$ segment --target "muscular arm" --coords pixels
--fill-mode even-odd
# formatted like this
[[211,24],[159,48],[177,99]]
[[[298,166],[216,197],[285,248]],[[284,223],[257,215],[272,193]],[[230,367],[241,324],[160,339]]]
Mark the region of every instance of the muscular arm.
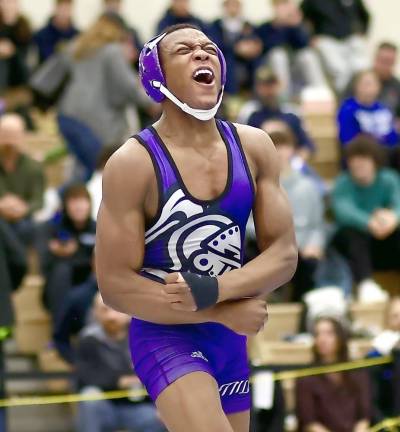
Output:
[[138,274],[142,266],[144,251],[144,206],[154,173],[150,158],[145,149],[134,140],[129,140],[111,159],[104,170],[103,185],[103,200],[99,211],[97,229],[96,252],[96,269],[100,291],[105,302],[115,309],[132,316],[155,323],[166,324],[178,324],[206,322],[215,320],[211,310],[200,312],[186,312],[172,310],[164,295],[161,284],[143,277]]
[[249,159],[254,167],[256,184],[256,192],[254,210],[254,218],[258,243],[261,254],[242,268],[228,272],[219,277],[219,301],[267,294],[291,279],[296,269],[298,255],[291,212],[286,196],[279,184],[279,161],[273,143],[263,131],[245,126],[238,126],[238,132]]

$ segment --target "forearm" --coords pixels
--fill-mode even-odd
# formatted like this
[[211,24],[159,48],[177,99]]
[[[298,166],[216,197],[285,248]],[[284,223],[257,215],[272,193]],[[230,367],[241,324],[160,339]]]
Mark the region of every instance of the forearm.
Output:
[[369,429],[369,421],[365,419],[363,420],[358,421],[354,428],[354,432],[367,432]]
[[305,427],[306,432],[330,432],[326,427],[319,423],[312,423]]
[[172,309],[162,290],[163,284],[154,281],[139,275],[132,271],[124,273],[118,272],[113,276],[98,277],[99,287],[105,302],[115,309],[130,316],[158,324],[174,325],[181,324],[194,324],[213,321],[217,322],[217,308],[212,308],[202,311],[191,312],[177,311]]
[[297,267],[298,251],[294,239],[289,241],[282,239],[266,249],[257,257],[241,268],[224,274],[218,278],[219,282],[219,302],[247,297],[256,297],[265,295],[288,282],[292,277]]

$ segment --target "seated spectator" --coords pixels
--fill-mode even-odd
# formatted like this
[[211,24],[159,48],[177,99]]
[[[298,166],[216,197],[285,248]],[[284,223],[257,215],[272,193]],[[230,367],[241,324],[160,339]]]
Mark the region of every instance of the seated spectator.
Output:
[[[384,104],[389,107],[396,118],[398,124],[400,121],[400,80],[395,75],[398,52],[397,46],[389,42],[382,42],[379,46],[376,52],[373,68],[381,83],[381,91],[378,99]],[[400,131],[400,125],[396,128]]]
[[342,94],[354,74],[369,67],[368,51],[365,38],[369,25],[369,14],[362,0],[345,1],[341,0],[332,0],[322,2],[318,0],[303,0],[301,7],[306,21],[309,25],[313,36],[312,44],[318,49],[338,94]]
[[374,270],[400,270],[400,232],[399,228],[400,208],[400,182],[398,174],[394,171],[382,167],[382,150],[377,142],[369,136],[360,135],[346,147],[345,158],[349,171],[340,175],[336,181],[332,195],[332,207],[338,230],[334,239],[334,244],[337,249],[348,261],[351,268],[360,301],[379,301],[386,300],[387,294],[372,279]]
[[[128,342],[128,325],[130,317],[115,311],[103,303],[99,293],[95,298],[94,312],[95,322],[83,330],[77,347],[76,372],[79,386],[83,394],[117,390],[143,390],[138,377],[133,373]],[[166,432],[158,418],[154,406],[143,397],[136,396],[131,399],[122,399],[111,401],[92,401],[79,403],[78,414],[78,432],[91,432],[116,431],[121,429],[138,432]]]
[[28,82],[29,74],[27,63],[28,49],[32,39],[31,27],[27,18],[20,13],[18,0],[0,0],[0,91],[4,91],[8,88],[23,85]]
[[38,49],[39,63],[42,63],[54,54],[64,44],[74,38],[79,33],[72,21],[72,16],[73,0],[55,0],[55,6],[53,14],[46,25],[34,35],[34,41]]
[[82,285],[75,286],[67,293],[64,301],[61,307],[59,315],[53,329],[53,341],[56,349],[63,359],[72,365],[75,363],[75,345],[73,340],[88,322],[90,322],[89,312],[94,298],[98,291],[98,287],[95,273],[94,271]]
[[386,147],[393,147],[397,145],[399,141],[399,136],[395,129],[394,117],[390,109],[377,100],[381,89],[377,75],[372,71],[363,71],[356,76],[354,82],[354,92],[355,96],[344,101],[338,111],[338,116],[339,138],[343,147],[360,133],[365,133],[373,136]]
[[[351,371],[312,376],[298,379],[296,383],[296,413],[299,424],[299,432],[367,432],[369,428],[371,412],[370,390],[368,374],[362,370]],[[314,363],[319,366],[349,361],[348,348],[348,335],[342,324],[334,318],[322,317],[315,321],[313,328],[314,338]]]
[[61,211],[55,215],[53,219],[42,225],[38,231],[37,242],[37,247],[40,256],[42,272],[45,277],[44,300],[46,306],[49,310],[55,324],[56,323],[67,295],[73,287],[86,281],[92,270],[92,255],[95,239],[95,223],[91,218],[91,205],[90,196],[85,186],[80,184],[74,184],[66,188],[63,195],[63,206]]
[[[389,108],[397,119],[396,123],[400,123],[400,80],[395,75],[395,71],[398,51],[397,46],[389,42],[382,42],[378,47],[376,51],[373,66],[373,70],[380,81],[381,89],[378,100]],[[345,94],[345,98],[352,97],[354,96],[354,78],[347,88]],[[397,130],[400,130],[400,124],[397,124]]]
[[147,110],[152,106],[150,101],[141,87],[137,75],[130,67],[130,54],[124,50],[128,33],[123,21],[117,15],[107,14],[99,18],[88,30],[78,37],[75,43],[68,52],[68,61],[64,62],[65,75],[70,74],[70,78],[61,97],[58,107],[58,125],[69,149],[85,171],[79,175],[79,180],[86,181],[91,177],[102,148],[109,143],[121,143],[133,133],[128,126],[126,112],[128,105],[141,106]]
[[29,244],[32,240],[34,226],[31,218],[33,213],[41,208],[43,204],[44,185],[45,184],[43,170],[39,163],[30,158],[23,150],[23,146],[25,137],[25,125],[23,119],[19,116],[15,114],[7,114],[0,118],[0,219],[6,221],[24,243]]
[[91,197],[92,207],[92,219],[97,221],[97,216],[100,206],[102,198],[102,179],[104,168],[108,160],[116,150],[118,146],[114,146],[110,147],[106,147],[102,152],[98,160],[96,170],[91,178],[87,184],[88,191]]
[[255,93],[256,99],[245,104],[239,114],[238,119],[239,123],[247,124],[254,127],[261,128],[262,124],[269,120],[278,120],[282,121],[288,125],[295,137],[298,153],[304,160],[308,159],[310,155],[315,149],[314,143],[303,128],[300,118],[294,113],[280,103],[281,85],[279,80],[276,74],[266,67],[259,68],[256,74]]
[[27,271],[27,263],[25,250],[23,246],[18,240],[11,229],[4,221],[0,219],[0,329],[6,327],[11,327],[14,323],[14,316],[12,304],[12,294],[20,285]]
[[[309,36],[302,22],[302,14],[294,0],[273,0],[273,20],[260,25],[257,30],[257,34],[262,41],[267,62],[278,76],[282,84],[282,92],[286,99],[290,98],[293,92],[291,85],[293,81],[292,76],[292,69],[300,70],[303,82],[308,86],[323,87],[328,85],[318,58],[311,48],[309,42]],[[293,69],[291,65],[293,59]]]
[[[394,399],[395,401],[395,388],[398,384],[394,382],[394,364],[388,364],[373,367],[369,369],[373,392],[373,415],[374,423],[377,423],[387,418],[394,417],[400,413],[395,411]],[[390,355],[394,349],[398,346],[400,339],[400,296],[391,298],[386,310],[385,321],[385,329],[375,337],[372,344],[373,348],[367,357],[373,357]]]
[[297,270],[292,280],[293,288],[293,294],[291,300],[296,302],[301,301],[303,295],[315,287],[314,275],[319,262],[323,257],[325,241],[324,222],[324,207],[323,200],[314,182],[307,176],[292,168],[292,159],[295,154],[295,143],[293,135],[289,132],[274,132],[270,136],[277,149],[280,163],[281,177],[280,175],[281,184],[287,193],[292,209],[297,243],[299,250],[299,256]]
[[187,23],[194,25],[198,27],[203,31],[207,31],[206,26],[199,18],[195,16],[190,13],[190,0],[171,0],[170,5],[164,15],[160,20],[157,25],[156,29],[156,33],[159,34],[165,29],[170,26]]
[[212,23],[208,31],[208,36],[217,44],[224,54],[227,64],[227,81],[225,87],[225,91],[229,94],[236,94],[242,89],[248,89],[252,88],[252,82],[255,69],[256,63],[262,50],[262,44],[255,33],[255,29],[244,17],[242,11],[242,0],[223,0],[223,16]]

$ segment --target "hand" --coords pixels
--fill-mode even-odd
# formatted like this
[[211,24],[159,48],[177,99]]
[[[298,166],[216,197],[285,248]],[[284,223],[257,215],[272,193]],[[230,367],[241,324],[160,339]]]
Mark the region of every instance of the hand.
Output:
[[355,425],[354,430],[354,432],[367,432],[370,430],[369,425],[369,421],[367,420],[361,420]]
[[172,310],[177,310],[182,311],[193,312],[197,310],[197,306],[191,293],[190,288],[183,278],[180,273],[170,273],[164,278],[166,285],[162,287],[162,292],[165,297],[166,301],[170,304]]
[[9,221],[14,222],[22,219],[28,214],[29,210],[28,204],[18,196],[11,194],[7,194],[0,199],[0,215],[5,219]]
[[5,59],[9,58],[13,56],[16,50],[15,45],[10,41],[12,40],[6,39],[5,38],[0,40],[0,58]]
[[245,299],[229,302],[220,303],[214,307],[213,312],[215,314],[214,318],[217,322],[226,326],[238,334],[251,336],[256,334],[263,328],[268,317],[267,306],[266,301],[260,299],[253,298],[249,299]]
[[123,389],[129,389],[133,387],[138,384],[141,384],[141,382],[137,376],[135,375],[128,375],[124,376],[121,376],[118,381],[118,388]]
[[301,251],[301,256],[306,259],[314,259],[321,260],[323,256],[323,252],[322,248],[316,245],[308,245],[302,250]]
[[262,50],[262,44],[260,40],[256,39],[245,39],[236,43],[235,48],[235,53],[244,59],[248,59],[249,60],[253,59],[257,57],[261,54]]
[[78,246],[78,245],[76,241],[77,240],[71,239],[65,242],[60,242],[59,240],[53,239],[49,241],[49,248],[52,253],[57,256],[62,257],[67,257],[71,256],[77,252]]
[[370,219],[368,224],[368,228],[371,234],[376,238],[381,240],[386,238],[394,232],[398,225],[398,219],[396,215],[392,210],[386,209],[380,209],[375,212]]

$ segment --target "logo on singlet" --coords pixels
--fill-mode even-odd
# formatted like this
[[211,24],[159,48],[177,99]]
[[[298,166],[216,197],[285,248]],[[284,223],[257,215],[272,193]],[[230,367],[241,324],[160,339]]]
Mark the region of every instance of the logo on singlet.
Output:
[[250,390],[249,381],[250,380],[242,380],[240,381],[236,381],[224,384],[219,387],[219,392],[221,397],[226,396],[231,396],[235,394],[248,394]]
[[194,273],[212,276],[218,276],[229,270],[241,267],[241,235],[239,226],[225,215],[208,213],[203,207],[194,203],[185,197],[184,192],[180,189],[173,193],[163,208],[158,222],[146,232],[145,239],[146,245],[158,239],[163,235],[168,239],[168,251],[172,264],[170,271],[179,271],[183,269]]
[[208,360],[203,354],[201,351],[194,351],[196,352],[192,352],[191,357],[194,358],[200,358],[207,362],[208,362]]

